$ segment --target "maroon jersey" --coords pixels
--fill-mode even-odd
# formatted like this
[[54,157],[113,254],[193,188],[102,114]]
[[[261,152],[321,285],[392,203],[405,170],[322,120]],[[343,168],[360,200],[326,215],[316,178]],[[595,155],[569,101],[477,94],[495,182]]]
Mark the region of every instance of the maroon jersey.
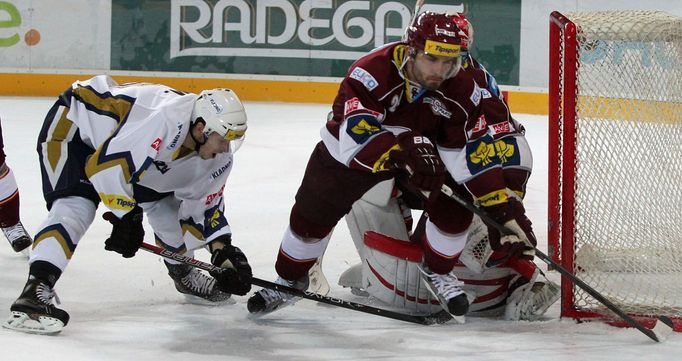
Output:
[[4,143],[2,135],[1,121],[0,123],[0,165],[4,164],[5,162],[5,158],[6,156],[4,152]]
[[[509,122],[498,124],[488,124],[496,144],[501,163],[505,173],[505,180],[507,187],[511,189],[523,198],[525,194],[526,184],[532,170],[532,156],[530,148],[525,137],[525,129],[522,124],[512,117],[508,110],[508,106],[503,96],[493,75],[488,72],[483,65],[469,54],[463,65],[463,71],[469,72],[474,78],[478,86],[486,90],[492,95],[500,99],[507,108],[509,114]],[[507,157],[504,155],[513,152],[518,153],[518,157]]]
[[502,95],[500,91],[497,83],[493,76],[487,71],[483,65],[479,63],[476,59],[469,55],[466,59],[463,64],[463,71],[470,72],[479,86],[487,89],[494,95],[502,99]]
[[[397,147],[395,135],[408,130],[413,130],[427,136],[437,146],[439,153],[452,177],[459,183],[463,183],[474,196],[484,203],[489,199],[495,203],[505,201],[506,197],[500,195],[505,186],[501,171],[501,161],[495,149],[493,135],[510,123],[509,112],[504,102],[476,83],[472,72],[461,71],[454,77],[445,81],[437,91],[431,91],[420,88],[405,80],[402,69],[408,59],[406,55],[407,46],[403,43],[392,43],[376,50],[357,60],[350,68],[341,85],[333,106],[332,118],[321,131],[323,141],[330,154],[338,161],[351,168],[375,172],[381,170],[389,152]],[[499,125],[496,131],[490,125]]]

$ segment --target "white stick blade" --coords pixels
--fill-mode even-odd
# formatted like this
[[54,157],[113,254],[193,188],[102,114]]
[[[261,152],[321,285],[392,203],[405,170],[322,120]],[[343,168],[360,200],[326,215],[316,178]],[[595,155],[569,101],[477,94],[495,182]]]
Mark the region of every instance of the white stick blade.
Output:
[[669,336],[673,331],[673,322],[669,317],[665,316],[659,316],[658,320],[652,330],[656,336],[659,342],[664,342]]

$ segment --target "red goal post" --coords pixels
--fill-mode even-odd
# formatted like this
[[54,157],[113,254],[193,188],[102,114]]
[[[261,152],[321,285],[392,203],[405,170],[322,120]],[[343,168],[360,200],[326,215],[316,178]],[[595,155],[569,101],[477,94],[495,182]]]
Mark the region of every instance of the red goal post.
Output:
[[[682,19],[660,11],[599,11],[564,14],[555,11],[550,15],[548,190],[548,252],[552,259],[579,277],[633,317],[645,322],[650,317],[662,315],[672,317],[675,331],[682,331]],[[561,317],[614,319],[609,310],[563,277]]]

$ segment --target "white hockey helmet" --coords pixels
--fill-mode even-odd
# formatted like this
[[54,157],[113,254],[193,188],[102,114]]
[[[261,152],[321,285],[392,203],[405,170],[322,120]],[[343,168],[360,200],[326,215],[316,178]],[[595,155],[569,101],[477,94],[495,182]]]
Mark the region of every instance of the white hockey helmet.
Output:
[[205,90],[200,93],[195,103],[192,115],[192,124],[201,119],[205,124],[204,133],[206,137],[214,131],[230,142],[230,150],[234,153],[241,145],[247,129],[247,118],[243,104],[237,96],[235,92],[230,89],[218,88],[217,89]]

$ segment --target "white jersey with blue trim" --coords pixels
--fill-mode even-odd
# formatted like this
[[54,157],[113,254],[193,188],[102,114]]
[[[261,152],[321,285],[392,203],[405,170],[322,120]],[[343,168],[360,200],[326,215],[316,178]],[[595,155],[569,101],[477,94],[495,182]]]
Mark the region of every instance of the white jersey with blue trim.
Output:
[[203,224],[204,235],[213,238],[219,234],[230,233],[223,215],[222,191],[232,165],[232,153],[217,154],[213,159],[203,160],[196,151],[181,147],[189,131],[191,114],[197,95],[183,93],[162,85],[138,83],[119,85],[108,76],[98,76],[86,81],[73,83],[68,118],[78,126],[82,140],[96,149],[86,164],[86,174],[106,206],[120,218],[136,205],[132,184],[137,184],[160,193],[173,192],[180,201],[180,219],[190,219],[199,225]]

